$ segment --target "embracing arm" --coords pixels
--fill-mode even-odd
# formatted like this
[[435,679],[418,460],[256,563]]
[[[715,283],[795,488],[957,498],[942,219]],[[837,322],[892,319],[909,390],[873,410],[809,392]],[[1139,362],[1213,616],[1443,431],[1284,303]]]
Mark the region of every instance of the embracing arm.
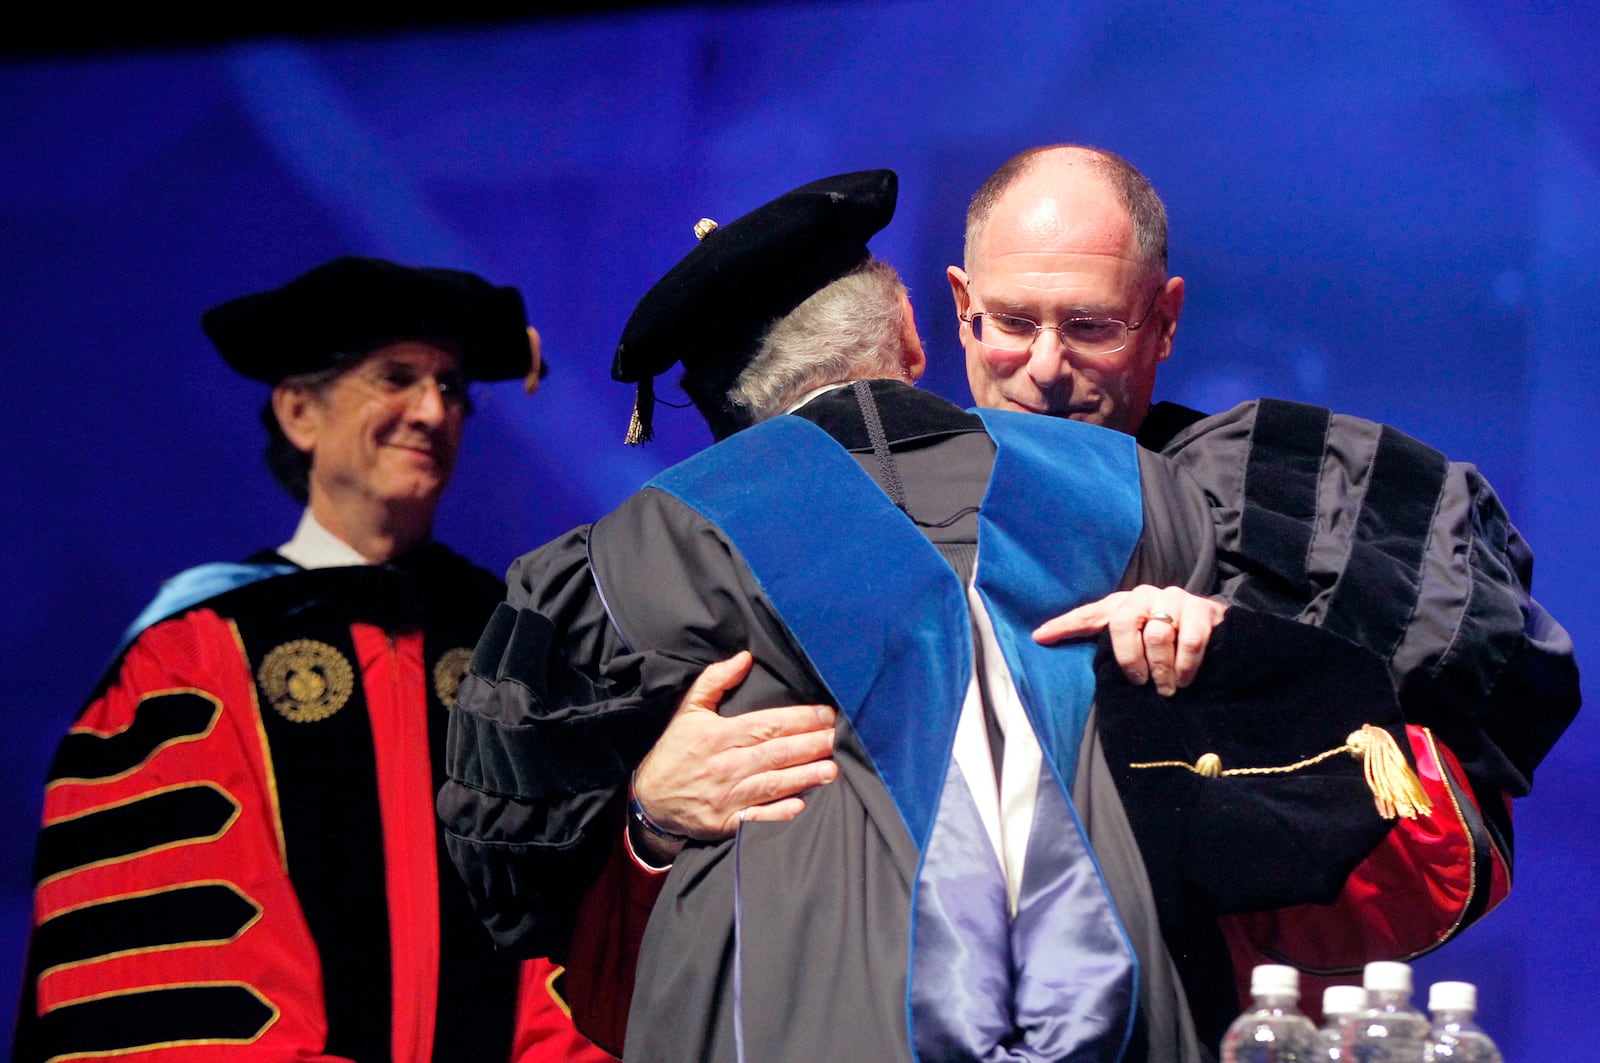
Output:
[[[646,489],[592,528],[580,529],[518,560],[510,572],[508,598],[489,620],[450,717],[446,782],[437,801],[451,851],[479,914],[499,944],[529,955],[564,957],[579,902],[622,837],[633,775],[671,724],[671,734],[644,771],[642,796],[653,819],[673,832],[705,840],[722,837],[741,808],[778,803],[761,814],[792,815],[798,806],[782,803],[803,785],[785,771],[802,765],[806,780],[833,767],[825,761],[833,717],[814,708],[817,688],[748,571],[717,530],[679,501]],[[746,649],[753,655],[746,674],[724,682],[721,711],[679,707],[701,671]],[[730,785],[727,780],[755,773],[755,784]],[[723,789],[697,799],[702,784]],[[810,707],[774,709],[810,700]]]
[[634,774],[633,797],[657,830],[684,835],[674,842],[641,827],[637,815],[630,816],[626,832],[619,832],[603,870],[582,898],[568,959],[568,980],[574,1021],[595,1042],[621,1053],[643,934],[671,863],[689,840],[710,841],[731,837],[742,821],[791,819],[805,807],[799,793],[834,780],[838,770],[831,757],[835,710],[824,706],[783,706],[724,717],[717,712],[720,703],[748,675],[754,658],[745,650],[707,667],[693,682],[663,734]]
[[447,778],[436,803],[446,830],[446,843],[476,909],[498,944],[524,955],[564,956],[579,898],[605,862],[610,842],[621,828],[627,778],[664,726],[673,702],[663,711],[651,690],[686,681],[670,659],[631,653],[609,622],[587,558],[589,528],[584,527],[518,560],[510,570],[508,600],[497,607],[482,636],[450,714],[446,759]]
[[838,768],[831,758],[836,711],[825,705],[779,706],[725,718],[717,712],[721,699],[747,676],[754,660],[746,650],[709,666],[696,679],[663,734],[638,767],[633,780],[633,797],[641,814],[656,830],[641,829],[641,815],[630,816],[629,841],[639,855],[658,865],[670,862],[684,845],[661,837],[664,832],[685,839],[715,840],[732,837],[739,823],[748,820],[784,821],[798,815],[805,805],[799,794],[836,778]]

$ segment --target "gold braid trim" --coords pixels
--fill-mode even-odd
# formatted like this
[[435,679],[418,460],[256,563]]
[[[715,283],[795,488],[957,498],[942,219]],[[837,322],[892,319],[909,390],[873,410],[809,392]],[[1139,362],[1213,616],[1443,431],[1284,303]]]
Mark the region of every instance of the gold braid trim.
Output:
[[1182,761],[1135,762],[1128,767],[1139,769],[1169,767],[1183,768],[1205,777],[1287,774],[1314,765],[1339,754],[1348,753],[1363,761],[1365,781],[1373,794],[1377,812],[1385,819],[1405,818],[1412,819],[1432,811],[1432,803],[1390,733],[1382,728],[1368,724],[1349,735],[1344,745],[1286,766],[1222,769],[1220,757],[1214,753],[1205,753],[1192,765]]

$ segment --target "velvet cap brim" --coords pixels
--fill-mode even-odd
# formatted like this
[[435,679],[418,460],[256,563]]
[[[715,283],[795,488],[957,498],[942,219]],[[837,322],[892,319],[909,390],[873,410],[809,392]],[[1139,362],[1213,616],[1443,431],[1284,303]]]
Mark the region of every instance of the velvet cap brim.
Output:
[[475,274],[451,269],[410,267],[379,259],[348,256],[329,261],[279,287],[229,300],[208,310],[201,318],[202,328],[230,366],[246,377],[274,384],[286,378],[331,367],[386,344],[406,340],[449,341],[459,350],[464,374],[471,380],[501,380],[527,377],[533,364],[524,303],[517,289],[493,285]]
[[882,169],[832,176],[797,188],[710,232],[640,300],[626,324],[614,358],[612,374],[615,380],[631,384],[655,377],[681,361],[686,376],[725,380],[729,386],[750,360],[767,328],[810,296],[868,259],[867,241],[893,217],[898,181],[894,171]]

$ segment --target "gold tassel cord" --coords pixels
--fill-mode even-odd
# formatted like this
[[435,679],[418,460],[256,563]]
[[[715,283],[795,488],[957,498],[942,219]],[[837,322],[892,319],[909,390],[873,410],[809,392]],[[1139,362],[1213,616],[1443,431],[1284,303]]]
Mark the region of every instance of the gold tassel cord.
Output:
[[1348,753],[1362,760],[1365,780],[1373,795],[1377,812],[1385,819],[1405,818],[1412,819],[1431,813],[1433,805],[1391,734],[1383,728],[1368,723],[1348,736],[1344,745],[1286,766],[1222,769],[1220,757],[1214,753],[1205,753],[1192,765],[1182,761],[1161,761],[1129,764],[1130,768],[1143,769],[1167,767],[1183,768],[1209,778],[1226,776],[1286,774],[1311,766],[1336,755]]
[[624,442],[628,445],[637,445],[653,439],[653,412],[655,401],[652,378],[647,377],[638,382],[635,402]]

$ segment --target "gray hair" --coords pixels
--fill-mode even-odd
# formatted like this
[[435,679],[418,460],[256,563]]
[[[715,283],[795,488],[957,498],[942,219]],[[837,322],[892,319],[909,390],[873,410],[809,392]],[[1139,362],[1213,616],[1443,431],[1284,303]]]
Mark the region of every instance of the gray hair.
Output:
[[[297,448],[287,437],[278,421],[270,395],[259,414],[268,437],[264,457],[275,481],[301,506],[308,504],[311,455]],[[360,360],[360,355],[335,355],[335,365],[328,368],[286,377],[274,386],[274,392],[280,389],[299,389],[312,393],[322,400],[334,382]]]
[[901,376],[904,347],[902,305],[907,291],[896,270],[886,262],[872,259],[819,290],[767,329],[756,353],[728,392],[728,402],[745,427],[777,415],[808,392],[827,385],[851,380]]
[[1030,148],[1008,159],[980,186],[969,204],[965,229],[964,263],[970,268],[976,243],[997,202],[1016,181],[1033,170],[1043,155],[1068,150],[1081,154],[1085,162],[1101,176],[1116,194],[1128,213],[1134,230],[1136,246],[1147,270],[1155,276],[1165,277],[1167,270],[1168,220],[1164,205],[1147,178],[1127,160],[1112,152],[1084,145],[1062,144]]

